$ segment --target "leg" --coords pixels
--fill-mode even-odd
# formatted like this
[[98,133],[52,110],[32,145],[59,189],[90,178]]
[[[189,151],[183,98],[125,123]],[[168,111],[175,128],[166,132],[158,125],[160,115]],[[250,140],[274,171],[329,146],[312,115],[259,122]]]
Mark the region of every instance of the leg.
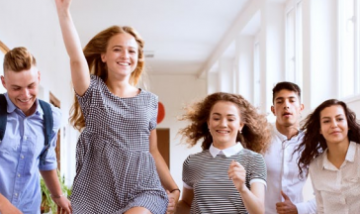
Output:
[[134,207],[130,209],[123,214],[151,214],[151,212],[147,209],[143,207]]

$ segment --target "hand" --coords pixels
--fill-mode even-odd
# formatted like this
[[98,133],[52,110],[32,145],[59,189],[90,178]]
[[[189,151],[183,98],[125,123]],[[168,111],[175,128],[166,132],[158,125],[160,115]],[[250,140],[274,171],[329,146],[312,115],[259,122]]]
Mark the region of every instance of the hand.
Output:
[[171,194],[167,189],[166,192],[168,196],[169,201],[167,209],[166,214],[171,214],[175,213],[178,201],[180,196],[180,192],[178,191],[173,191]]
[[0,213],[3,214],[21,214],[23,213],[8,201],[6,201],[3,205],[2,207],[1,205]]
[[58,11],[65,11],[69,10],[71,2],[71,0],[55,0],[56,6]]
[[59,197],[61,198],[53,198],[53,200],[56,204],[58,207],[58,212],[56,213],[61,214],[70,214],[72,213],[72,209],[70,201],[64,196]]
[[246,183],[246,171],[242,165],[240,163],[233,160],[232,159],[228,172],[229,180],[230,178],[233,182],[238,191],[241,192],[246,188],[245,181]]
[[284,199],[284,202],[280,202],[276,203],[276,207],[277,213],[282,214],[298,214],[297,208],[292,202],[288,196],[282,191],[281,192],[281,193]]

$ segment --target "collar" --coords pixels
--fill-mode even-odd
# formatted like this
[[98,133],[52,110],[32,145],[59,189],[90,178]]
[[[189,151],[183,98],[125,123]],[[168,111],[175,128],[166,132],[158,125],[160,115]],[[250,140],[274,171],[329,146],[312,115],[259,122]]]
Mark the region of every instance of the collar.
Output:
[[[7,110],[8,114],[9,114],[13,112],[17,109],[22,112],[17,106],[15,106],[8,96],[8,94],[6,93],[4,94],[7,101]],[[36,99],[35,106],[36,104],[36,109],[35,114],[38,114],[43,115],[44,113],[41,107],[40,107],[38,99]]]
[[[352,141],[350,141],[350,142],[345,159],[345,161],[350,162],[354,162],[355,160],[356,143]],[[326,149],[323,153],[323,158],[322,165],[323,169],[331,170],[335,171],[339,170],[328,160],[327,155],[327,150],[329,149]]]
[[210,145],[209,151],[213,158],[215,158],[217,155],[222,154],[228,157],[232,156],[240,152],[243,148],[242,144],[239,142],[238,141],[235,145],[230,147],[223,150],[221,150],[213,146],[213,144]]
[[301,136],[302,138],[304,134],[304,131],[298,129],[298,134],[294,136],[289,140],[288,140],[287,136],[286,136],[279,132],[276,126],[276,124],[273,124],[273,131],[275,135],[279,137],[282,142],[287,141],[296,141],[296,142],[300,140]]

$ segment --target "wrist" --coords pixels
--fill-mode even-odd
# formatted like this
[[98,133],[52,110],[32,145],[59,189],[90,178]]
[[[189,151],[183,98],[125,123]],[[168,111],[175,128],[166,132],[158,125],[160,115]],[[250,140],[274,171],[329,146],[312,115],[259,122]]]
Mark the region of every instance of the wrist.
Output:
[[65,196],[65,194],[63,193],[59,194],[53,194],[55,195],[51,194],[50,193],[50,197],[54,200],[54,199],[58,199]]
[[236,189],[241,193],[245,193],[247,190],[247,188],[245,184],[242,185],[238,188]]

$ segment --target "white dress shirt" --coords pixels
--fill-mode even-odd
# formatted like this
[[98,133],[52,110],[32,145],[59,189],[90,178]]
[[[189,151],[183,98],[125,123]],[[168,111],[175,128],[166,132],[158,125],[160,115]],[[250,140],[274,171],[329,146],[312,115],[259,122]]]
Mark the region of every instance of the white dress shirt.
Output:
[[310,174],[315,192],[317,205],[318,205],[318,213],[335,214],[351,214],[360,213],[360,144],[351,141],[345,159],[345,160],[338,170],[327,158],[327,150],[310,163]]
[[272,141],[268,150],[264,156],[267,168],[267,190],[265,194],[265,214],[276,214],[276,203],[284,201],[284,200],[281,194],[281,190],[287,195],[297,208],[299,214],[303,214],[316,213],[316,203],[315,198],[311,200],[304,202],[302,192],[304,185],[306,182],[306,172],[303,173],[303,177],[299,177],[299,169],[297,163],[300,154],[299,152],[293,153],[300,143],[304,135],[305,134],[301,131],[295,136],[288,140],[286,136],[282,134],[277,130],[275,125],[273,125],[272,136]]

